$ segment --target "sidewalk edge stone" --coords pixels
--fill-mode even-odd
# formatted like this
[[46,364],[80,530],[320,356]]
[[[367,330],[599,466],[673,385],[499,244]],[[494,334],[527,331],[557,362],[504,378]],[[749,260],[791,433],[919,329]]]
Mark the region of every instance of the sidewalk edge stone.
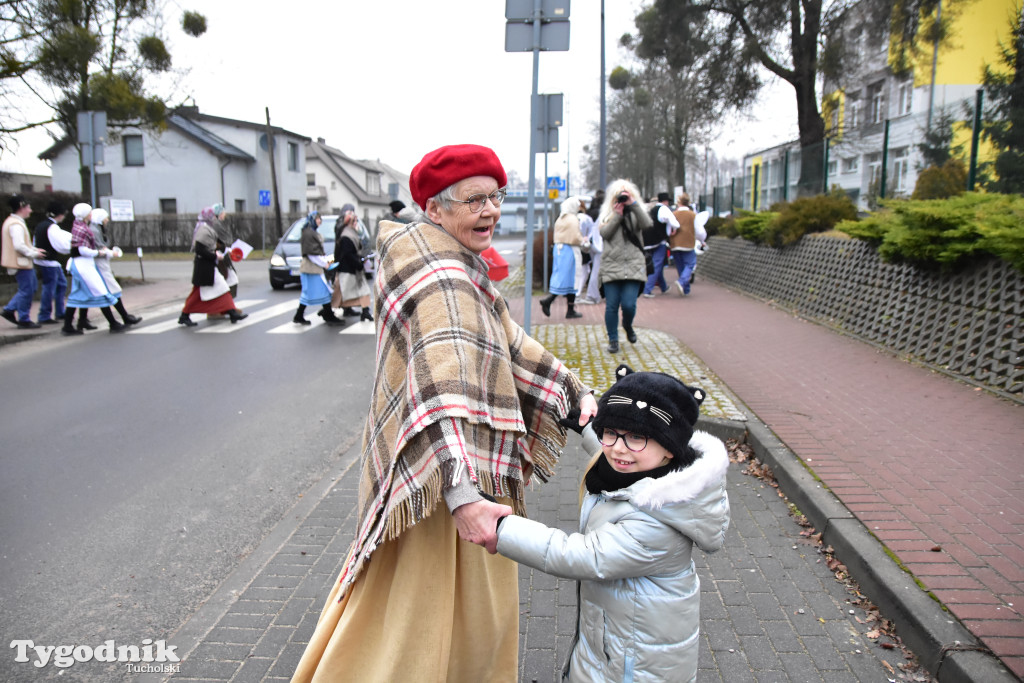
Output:
[[846,565],[862,589],[896,625],[901,637],[940,683],[1013,683],[1019,680],[991,652],[974,649],[984,647],[970,631],[918,586],[911,575],[898,566],[886,551],[884,545],[843,505],[839,499],[812,476],[800,459],[755,416],[751,415],[746,426],[749,442],[757,457],[771,468],[782,490],[822,534],[823,540],[834,548],[836,556]]

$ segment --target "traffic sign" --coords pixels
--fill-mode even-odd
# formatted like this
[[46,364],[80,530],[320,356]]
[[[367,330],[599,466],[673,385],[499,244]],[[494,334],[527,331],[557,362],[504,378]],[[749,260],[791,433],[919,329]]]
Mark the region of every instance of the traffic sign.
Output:
[[559,190],[555,189],[549,189],[548,194],[548,198],[554,200],[554,199],[558,199],[560,194]]
[[271,194],[269,190],[259,190],[259,206],[269,207],[271,203]]
[[547,178],[547,189],[552,190],[565,191],[566,187],[566,180],[558,176],[551,176]]

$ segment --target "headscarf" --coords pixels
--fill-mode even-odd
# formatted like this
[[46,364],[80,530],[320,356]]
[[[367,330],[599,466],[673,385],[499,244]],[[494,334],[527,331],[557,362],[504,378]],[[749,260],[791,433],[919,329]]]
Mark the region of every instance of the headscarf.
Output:
[[215,203],[212,207],[213,217],[210,223],[214,229],[217,235],[217,239],[227,248],[233,241],[231,233],[227,225],[220,220],[220,215],[225,211],[225,207],[219,203]]
[[560,215],[572,214],[574,215],[578,213],[582,210],[582,200],[577,196],[570,196],[560,204]]
[[89,204],[83,203],[78,203],[72,208],[72,213],[76,221],[84,221],[92,210],[92,208]]
[[225,207],[220,203],[215,203],[212,207],[213,212],[215,217],[219,217],[221,213],[225,211]]
[[[216,235],[213,224],[215,216],[213,207],[207,207],[202,209],[198,217],[194,230],[191,250],[195,252],[195,244],[200,241],[206,246],[212,250],[216,250]],[[209,235],[205,230],[209,229]],[[209,239],[212,235],[213,239]]]
[[[316,223],[316,219],[319,215],[319,211],[315,209],[310,211],[307,215],[306,222],[303,227],[306,228],[311,228],[316,231],[317,227]],[[344,213],[344,207],[343,210]]]
[[104,222],[109,216],[108,212],[100,207],[92,210],[90,218],[90,223],[89,227],[93,235],[97,248],[107,248],[110,246],[106,237],[104,229]]

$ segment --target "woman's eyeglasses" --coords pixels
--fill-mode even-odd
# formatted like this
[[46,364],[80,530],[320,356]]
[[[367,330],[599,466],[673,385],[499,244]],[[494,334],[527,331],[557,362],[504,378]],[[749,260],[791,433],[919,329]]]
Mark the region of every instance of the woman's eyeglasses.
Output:
[[607,447],[614,447],[619,438],[622,438],[625,445],[628,450],[636,452],[643,451],[648,442],[648,437],[632,433],[621,433],[612,429],[604,428],[600,436],[600,440],[603,445]]
[[469,209],[472,213],[478,213],[483,210],[485,201],[490,200],[495,207],[499,207],[503,202],[506,196],[506,189],[499,189],[489,195],[481,194],[476,194],[472,195],[466,200],[451,199],[451,201],[468,205]]

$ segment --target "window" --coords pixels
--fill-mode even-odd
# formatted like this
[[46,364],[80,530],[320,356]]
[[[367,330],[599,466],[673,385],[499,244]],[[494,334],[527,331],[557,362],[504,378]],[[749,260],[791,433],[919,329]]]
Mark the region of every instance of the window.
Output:
[[299,151],[298,144],[293,142],[288,142],[288,171],[299,171]]
[[913,82],[908,80],[900,84],[898,88],[897,103],[897,115],[905,115],[910,113],[912,106],[913,86]]
[[141,135],[123,135],[122,139],[124,158],[124,166],[144,166],[143,145],[143,139]]
[[851,157],[843,160],[843,173],[853,173],[859,171],[859,157]]
[[828,176],[834,176],[837,174],[838,166],[838,162],[834,160],[830,160],[828,164],[827,171]]
[[109,196],[113,196],[112,187],[112,177],[111,173],[96,173],[96,181],[97,197]]
[[372,196],[379,196],[381,193],[381,174],[376,172],[367,171],[366,176],[366,193]]
[[850,99],[847,101],[846,120],[847,118],[846,128],[851,131],[856,129],[860,124],[860,112],[861,104],[858,99]]
[[869,188],[876,191],[881,178],[881,167],[880,154],[875,153],[870,155],[868,160],[869,178]]
[[301,212],[301,206],[299,201],[295,200],[289,200],[289,213],[296,214]]
[[885,118],[883,90],[883,84],[880,82],[869,87],[868,91],[869,123],[881,123]]
[[162,198],[159,200],[160,204],[160,210],[161,214],[177,214],[177,206],[175,198]]
[[894,157],[895,157],[893,170],[894,174],[895,187],[894,188],[896,192],[904,193],[908,191],[909,161],[909,149],[906,147],[895,150]]
[[315,178],[315,173],[307,173],[307,177],[306,181],[307,183],[307,187],[313,187],[316,185]]
[[235,199],[234,202],[234,209],[235,213],[244,213],[246,208],[245,204],[246,204],[244,199]]
[[337,188],[337,184],[335,180],[332,180],[330,184],[330,188],[333,190]]
[[20,193],[25,194],[34,192],[34,188],[33,184],[29,183],[20,183]]

